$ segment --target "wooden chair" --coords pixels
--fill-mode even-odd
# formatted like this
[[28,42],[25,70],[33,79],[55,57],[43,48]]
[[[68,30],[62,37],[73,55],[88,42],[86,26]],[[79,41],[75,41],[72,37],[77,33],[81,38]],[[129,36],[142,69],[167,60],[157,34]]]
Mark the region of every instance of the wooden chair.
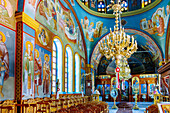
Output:
[[64,108],[61,109],[57,111],[60,113],[69,113],[69,110],[68,110]]
[[1,110],[0,109],[1,112],[0,113],[15,113],[16,107],[16,102],[13,100],[6,100],[1,104],[0,108]]
[[88,107],[82,111],[84,112],[82,113],[94,113],[94,109],[93,111],[92,109]]
[[15,113],[14,108],[11,106],[0,106],[0,113]]
[[50,106],[48,102],[42,102],[44,101],[40,102],[37,102],[36,107],[36,113],[40,113],[38,112],[43,113],[50,113]]
[[53,113],[54,111],[54,113],[58,112],[59,106],[58,107],[59,103],[59,100],[58,99],[56,100],[51,100],[52,102],[50,106],[50,109],[51,113]]
[[99,109],[99,107],[94,105],[94,106],[91,107],[91,110],[92,108],[95,112],[96,113],[101,113],[102,112],[100,107]]
[[147,108],[146,109],[146,113],[159,113],[158,106],[153,104],[154,105],[152,105]]

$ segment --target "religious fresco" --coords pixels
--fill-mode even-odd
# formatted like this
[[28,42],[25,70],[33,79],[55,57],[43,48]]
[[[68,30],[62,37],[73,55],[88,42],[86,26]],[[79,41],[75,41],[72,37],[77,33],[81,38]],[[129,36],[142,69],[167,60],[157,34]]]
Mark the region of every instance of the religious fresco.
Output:
[[[166,31],[168,21],[169,17],[169,8],[165,9],[165,7],[161,7],[163,8],[159,8],[155,11],[150,19],[145,19],[147,18],[142,19],[140,24],[140,28],[144,30],[153,35],[155,35],[161,37],[163,36]],[[169,7],[169,5],[166,6]]]
[[105,87],[105,98],[108,99],[110,94],[110,84],[106,84]]
[[35,39],[24,33],[23,36],[23,64],[22,79],[22,99],[24,99],[33,98],[34,96],[34,52],[35,44],[34,46],[35,40]]
[[[77,44],[78,48],[80,51],[84,51],[84,47],[82,38],[77,22],[74,20],[76,20],[73,14],[64,1],[59,1],[61,0],[56,1],[50,0],[40,0],[38,3],[36,11],[35,19],[41,23],[45,26],[51,31],[55,34],[59,34],[63,39],[66,42],[70,42],[74,44]],[[46,43],[42,44],[45,45],[46,45]],[[40,31],[42,32],[41,28]]]
[[103,89],[102,91],[103,85],[99,84],[98,84],[96,89],[100,92],[100,95],[103,95]]
[[116,65],[115,60],[112,60],[108,66],[106,70],[106,74],[113,75],[115,75],[115,71],[112,71],[116,69]]
[[0,25],[0,101],[2,101],[8,99],[14,99],[14,92],[15,86],[14,88],[15,82],[15,76],[14,72],[15,68],[15,31],[13,31],[7,28]]
[[[159,62],[155,60],[153,60],[152,55],[148,52],[140,52],[136,53],[132,54],[133,55],[129,58],[128,59],[128,63],[131,69],[131,74],[147,73],[155,73],[156,70],[155,69],[156,66],[158,66]],[[146,51],[141,47],[139,45],[138,50],[139,51]]]
[[154,62],[157,58],[160,62],[162,59],[162,55],[161,51],[158,47],[155,41],[150,37],[146,34],[140,31],[133,29],[125,29],[125,32],[129,34],[129,35],[133,35],[136,40],[137,40],[138,44],[139,45],[144,49],[151,52],[151,55],[154,57],[152,58]]
[[34,70],[35,88],[35,97],[43,97],[50,96],[51,92],[51,52],[41,47],[36,44],[35,47],[35,56],[34,63],[35,61],[34,66],[35,66]]
[[141,94],[147,94],[147,89],[146,84],[141,84]]
[[81,19],[81,23],[86,39],[89,40],[91,42],[95,41],[94,40],[94,38],[99,38],[100,37],[108,31],[108,30],[105,25],[105,27],[103,27],[103,22],[101,21],[99,21],[95,23],[96,25],[94,28],[94,23],[92,22],[91,21],[89,25],[89,20],[87,16],[85,16],[84,19]]
[[[165,38],[166,40],[165,36],[166,38],[167,27],[169,18],[170,10],[169,12],[170,7],[169,9],[170,5],[170,1],[166,6],[157,8],[150,18],[147,17],[142,19],[140,22],[140,27],[143,31],[144,30],[153,36],[159,45],[161,45],[161,47],[163,51],[164,55],[165,53],[165,46],[164,46],[166,41]],[[151,44],[147,44],[146,46],[147,46]],[[148,48],[149,50],[149,47],[145,47]]]
[[[125,31],[128,35],[132,36],[137,40],[138,44],[138,51],[150,51],[146,53],[134,53],[131,58],[128,59],[129,65],[131,69],[131,72],[136,74],[145,72],[149,73],[153,73],[155,72],[155,68],[153,67],[159,67],[159,63],[162,59],[162,55],[161,51],[158,47],[154,40],[152,40],[149,36],[142,32],[134,29],[125,29]],[[97,69],[102,57],[102,56],[99,51],[98,47],[98,43],[95,47],[91,57],[91,64],[95,67],[93,68],[97,70],[99,69]],[[112,71],[114,70],[116,65],[115,64],[113,60],[107,67],[106,72],[106,74],[111,74],[112,76],[115,72]],[[103,70],[105,68],[100,68],[99,70]],[[107,35],[103,37],[103,38],[107,37]],[[133,64],[134,63],[136,64]],[[139,73],[136,73],[137,72]]]
[[48,30],[45,28],[41,26],[39,26],[38,30],[36,34],[37,34],[36,39],[36,44],[37,44],[49,50],[51,50],[52,46],[52,43],[51,42],[53,34]]
[[149,84],[150,92],[150,94],[153,94],[155,90],[155,84]]
[[15,13],[17,4],[17,0],[0,0],[0,23],[4,25],[9,27],[10,28],[15,29],[15,24],[16,26],[15,21]]
[[35,17],[35,13],[37,2],[40,0],[25,0],[25,3],[24,12],[32,18],[34,19]]
[[98,75],[105,75],[106,74],[106,70],[108,66],[112,60],[113,59],[107,60],[105,56],[103,56],[100,61],[99,65],[98,66]]
[[111,89],[111,91],[114,87],[115,90],[116,86],[116,77],[112,77],[111,82],[111,86],[112,84]]
[[90,0],[90,7],[92,8],[96,8],[96,4],[97,6],[96,2],[98,1],[94,0]]
[[34,66],[34,79],[36,91],[35,93],[35,97],[36,95],[39,96],[39,86],[41,86],[42,82],[41,76],[42,74],[42,62],[40,54],[38,50],[36,49],[35,48],[35,52],[34,55],[35,53]]
[[52,0],[40,0],[38,3],[36,11],[36,15],[35,16],[36,20],[37,20],[43,24],[48,28],[51,30],[53,30],[51,29],[57,30],[57,21],[58,17],[57,16],[59,12],[58,13],[59,8],[58,10],[58,5],[57,1],[55,4]]

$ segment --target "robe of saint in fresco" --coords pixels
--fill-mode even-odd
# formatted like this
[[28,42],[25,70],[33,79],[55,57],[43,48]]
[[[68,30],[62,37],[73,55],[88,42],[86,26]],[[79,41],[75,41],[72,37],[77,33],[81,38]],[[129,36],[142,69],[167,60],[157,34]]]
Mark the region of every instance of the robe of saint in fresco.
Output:
[[50,73],[51,75],[50,71],[50,67],[49,62],[46,62],[45,60],[43,67],[43,92],[44,94],[48,94],[49,93],[50,79]]
[[24,65],[23,70],[23,76],[24,90],[25,95],[28,95],[33,94],[33,85],[34,75],[33,77],[34,73],[34,69],[33,58],[33,54],[31,50],[30,51],[26,50],[24,56],[23,67]]
[[36,58],[35,61],[34,65],[35,64],[34,70],[35,72],[34,71],[35,80],[35,84],[39,86],[40,85],[42,84],[41,76],[41,72],[42,68],[41,59],[40,58]]
[[[7,79],[9,76],[9,56],[7,48],[5,44],[6,43],[0,42],[0,77],[1,75],[1,74],[5,72],[4,78],[2,79],[6,80],[7,80]],[[4,63],[4,65],[1,64]],[[2,82],[3,84],[3,81]]]
[[157,27],[158,36],[162,36],[164,33],[164,21],[162,17],[158,16],[157,19],[156,23]]

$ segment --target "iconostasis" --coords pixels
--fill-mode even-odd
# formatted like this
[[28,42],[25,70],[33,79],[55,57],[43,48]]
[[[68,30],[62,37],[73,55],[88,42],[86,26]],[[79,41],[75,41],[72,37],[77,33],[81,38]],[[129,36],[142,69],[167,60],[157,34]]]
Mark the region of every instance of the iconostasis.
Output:
[[[141,74],[137,75],[132,75],[132,78],[128,80],[125,80],[125,82],[120,81],[120,88],[118,92],[119,94],[117,98],[117,101],[121,101],[122,100],[131,102],[134,101],[134,97],[135,93],[133,88],[137,88],[138,92],[138,101],[153,101],[153,94],[157,91],[159,92],[161,90],[160,87],[160,75],[158,74]],[[116,88],[116,77],[112,75],[99,75],[96,79],[96,84],[95,88],[100,92],[100,94],[104,100],[111,101],[113,100],[110,95],[110,91],[114,88]]]

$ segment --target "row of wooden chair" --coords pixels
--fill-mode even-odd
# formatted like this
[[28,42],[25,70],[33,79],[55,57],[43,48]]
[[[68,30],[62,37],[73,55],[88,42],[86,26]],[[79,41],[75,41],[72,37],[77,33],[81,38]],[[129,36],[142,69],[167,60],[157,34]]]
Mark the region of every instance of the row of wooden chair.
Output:
[[71,106],[66,109],[67,108],[63,108],[58,111],[61,113],[108,113],[109,112],[108,105],[107,103],[103,102],[92,101],[92,102],[85,103],[83,104],[79,104],[75,106]]
[[16,104],[18,103],[13,100],[7,100],[3,102],[1,102],[0,107],[0,113],[17,113],[17,109],[18,107],[21,108],[22,113],[58,113],[60,109],[65,108],[69,108],[67,107],[74,106],[80,104],[82,104],[88,101],[87,98],[89,97],[84,97],[78,96],[74,97],[72,94],[72,96],[66,97],[65,96],[60,98],[61,99],[55,99],[54,97],[50,98],[47,97],[43,98],[39,98],[24,100],[21,101],[21,104]]

